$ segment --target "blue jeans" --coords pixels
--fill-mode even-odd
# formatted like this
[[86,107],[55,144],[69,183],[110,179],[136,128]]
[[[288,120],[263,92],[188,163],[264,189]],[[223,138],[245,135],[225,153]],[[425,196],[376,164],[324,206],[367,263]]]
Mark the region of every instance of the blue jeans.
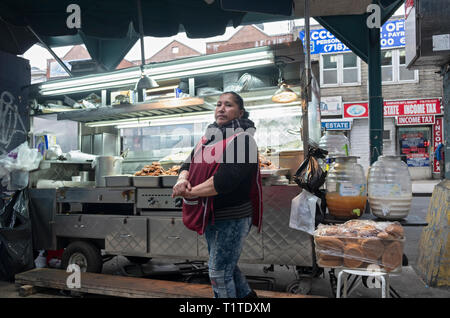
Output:
[[252,223],[252,217],[226,220],[217,220],[212,224],[208,224],[205,230],[205,238],[208,244],[209,260],[208,264],[209,268],[209,275],[214,293],[214,298],[241,298],[247,296],[251,291],[245,276],[242,274],[237,265],[242,249],[244,241],[250,230]]

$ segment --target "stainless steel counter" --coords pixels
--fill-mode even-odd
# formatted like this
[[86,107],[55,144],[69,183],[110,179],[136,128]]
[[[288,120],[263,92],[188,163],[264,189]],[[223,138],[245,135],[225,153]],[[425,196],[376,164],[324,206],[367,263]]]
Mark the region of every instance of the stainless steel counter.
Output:
[[[42,240],[40,248],[55,249],[68,240],[87,239],[99,240],[103,242],[102,247],[107,254],[115,255],[174,258],[196,260],[207,260],[208,256],[206,242],[203,237],[185,227],[182,221],[181,209],[175,199],[170,198],[171,189],[159,189],[161,204],[170,209],[162,209],[155,205],[150,204],[157,193],[139,188],[130,187],[128,188],[74,188],[46,189],[30,189],[33,205],[39,207],[46,201],[46,209],[35,209],[35,217],[48,223],[47,226],[40,226],[38,235],[48,239]],[[312,238],[309,234],[289,228],[291,200],[301,191],[296,185],[284,185],[282,186],[263,186],[263,201],[264,207],[262,232],[257,234],[257,229],[253,227],[246,241],[241,257],[242,263],[313,266],[313,245]],[[62,204],[82,204],[97,203],[101,208],[101,213],[66,212],[62,211]],[[130,214],[108,214],[108,206],[120,204],[132,204],[134,213]],[[153,197],[144,197],[150,208],[137,208],[138,196],[140,192]],[[50,214],[48,208],[54,210]]]

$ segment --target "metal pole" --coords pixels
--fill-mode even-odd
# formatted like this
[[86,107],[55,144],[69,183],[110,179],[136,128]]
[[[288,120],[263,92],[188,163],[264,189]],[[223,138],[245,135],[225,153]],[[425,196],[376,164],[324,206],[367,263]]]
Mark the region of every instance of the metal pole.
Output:
[[444,167],[441,167],[441,169],[445,169],[445,179],[450,180],[450,144],[448,136],[450,136],[450,76],[450,63],[443,68],[443,99],[442,99],[444,110],[444,146],[445,144],[444,151]]
[[54,52],[39,36],[30,26],[27,26],[27,29],[37,38],[41,45],[45,47],[53,57],[68,74],[71,77],[73,77],[73,75],[66,65],[64,63]]
[[380,28],[373,28],[369,30],[368,66],[369,68],[369,125],[370,147],[370,164],[373,164],[383,152],[383,138],[382,140],[384,126],[383,115],[382,79],[381,70],[381,58],[380,35]]
[[138,13],[139,27],[140,38],[141,46],[141,68],[142,70],[145,63],[144,44],[144,39],[143,22],[142,9],[141,4],[141,0],[137,0]]
[[308,116],[309,94],[309,87],[311,80],[311,72],[310,49],[310,17],[309,0],[305,0],[305,8],[304,6],[305,16],[304,20],[305,22],[305,43],[306,47],[305,62],[305,68],[303,85],[302,94],[302,134],[304,154],[305,159],[308,155],[309,151],[309,133]]

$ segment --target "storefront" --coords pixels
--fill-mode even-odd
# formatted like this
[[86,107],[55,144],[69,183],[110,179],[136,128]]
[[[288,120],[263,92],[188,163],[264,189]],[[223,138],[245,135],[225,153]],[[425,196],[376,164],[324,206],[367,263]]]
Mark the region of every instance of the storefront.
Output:
[[[442,117],[441,101],[438,97],[433,99],[420,99],[384,101],[384,110],[383,154],[391,154],[402,155],[409,168],[412,180],[432,179],[434,173],[439,172],[439,167],[434,158],[434,148],[443,140],[442,131]],[[360,163],[367,169],[370,164],[369,155],[367,151],[369,141],[368,102],[351,102],[343,104],[343,117],[347,119],[353,119],[353,125],[350,134],[350,142],[353,155],[361,156]]]

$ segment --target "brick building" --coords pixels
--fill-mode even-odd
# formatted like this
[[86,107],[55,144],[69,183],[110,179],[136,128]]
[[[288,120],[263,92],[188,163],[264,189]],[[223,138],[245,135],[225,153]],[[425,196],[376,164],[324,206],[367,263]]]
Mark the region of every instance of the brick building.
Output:
[[[201,53],[194,49],[176,40],[174,40],[168,44],[148,59],[146,59],[146,63],[154,63],[174,60],[186,57],[197,56],[202,55]],[[140,61],[135,61],[135,64],[140,65]]]
[[[405,37],[403,17],[394,17],[383,26],[381,34],[382,62],[382,91],[384,102],[384,119],[383,154],[392,155],[403,155],[413,179],[429,179],[438,175],[439,169],[438,163],[434,159],[434,150],[437,145],[434,141],[436,135],[442,133],[443,111],[442,102],[442,78],[434,69],[408,70],[405,64]],[[313,25],[311,29],[311,51],[313,63],[318,64],[321,92],[322,124],[340,122],[348,130],[341,130],[349,138],[352,155],[360,156],[359,162],[367,170],[370,164],[368,108],[368,65],[347,48],[329,32],[319,25]],[[297,28],[294,35],[303,38],[302,28]]]
[[[60,59],[70,68],[70,63],[68,62],[75,61],[90,60],[91,56],[87,50],[83,45],[75,45]],[[68,75],[55,59],[47,59],[47,63],[46,74],[47,80],[50,79],[67,77]],[[123,59],[115,69],[120,69],[129,67],[136,66],[133,62]]]
[[212,42],[206,42],[206,54],[210,54],[238,50],[255,47],[266,46],[274,44],[278,44],[293,41],[293,34],[286,34],[271,36],[266,33],[261,29],[254,25],[246,25],[234,34],[230,39],[222,41]]

